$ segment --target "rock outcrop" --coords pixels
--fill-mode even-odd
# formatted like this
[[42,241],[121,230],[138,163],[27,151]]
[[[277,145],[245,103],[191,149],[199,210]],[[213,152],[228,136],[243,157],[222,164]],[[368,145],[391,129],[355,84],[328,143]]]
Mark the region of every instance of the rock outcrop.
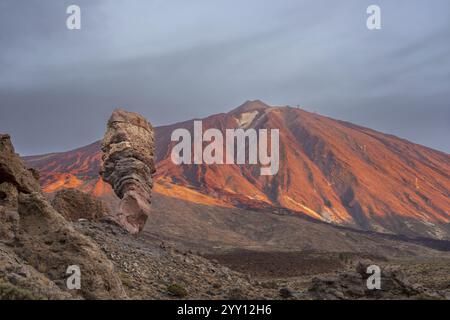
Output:
[[369,290],[367,286],[367,280],[370,275],[366,273],[367,268],[370,264],[366,262],[356,264],[355,271],[344,272],[334,276],[322,278],[313,278],[312,283],[308,291],[314,299],[327,300],[344,300],[367,299],[445,299],[445,295],[439,292],[433,291],[421,285],[410,283],[401,270],[392,266],[381,269],[381,282],[380,289]]
[[103,159],[100,173],[104,181],[109,182],[117,196],[121,199],[118,210],[112,214],[111,219],[132,234],[136,234],[142,230],[150,213],[151,195],[153,184],[152,177],[155,172],[154,157],[154,137],[153,128],[145,118],[138,114],[118,109],[114,111],[107,125],[107,129],[102,143]]
[[[73,228],[70,222],[66,221],[64,217],[55,210],[41,192],[37,179],[37,175],[32,171],[28,170],[15,152],[8,135],[0,135],[0,296],[5,299],[12,298],[37,298],[64,299],[68,298],[101,299],[116,299],[127,298],[121,283],[115,272],[113,265],[97,245],[90,239]],[[69,290],[66,285],[67,267],[77,265],[81,272],[81,288],[77,290]]]
[[99,221],[104,217],[110,215],[110,210],[107,204],[100,199],[96,198],[90,194],[82,192],[76,189],[64,189],[57,192],[52,201],[52,206],[69,221],[77,221],[80,219],[85,219],[91,221]]
[[6,181],[12,184],[19,192],[36,192],[40,190],[40,186],[38,180],[38,173],[33,169],[27,169],[19,158],[15,153],[14,148],[10,140],[10,136],[6,134],[2,134],[0,137],[0,181]]

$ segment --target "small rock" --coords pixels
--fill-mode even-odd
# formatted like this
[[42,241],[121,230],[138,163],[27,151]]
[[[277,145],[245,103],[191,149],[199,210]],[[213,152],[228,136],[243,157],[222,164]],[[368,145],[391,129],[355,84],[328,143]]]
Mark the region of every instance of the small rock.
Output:
[[279,291],[280,296],[283,298],[288,299],[286,298],[291,298],[295,297],[295,292],[290,289],[285,287],[286,288],[281,288]]

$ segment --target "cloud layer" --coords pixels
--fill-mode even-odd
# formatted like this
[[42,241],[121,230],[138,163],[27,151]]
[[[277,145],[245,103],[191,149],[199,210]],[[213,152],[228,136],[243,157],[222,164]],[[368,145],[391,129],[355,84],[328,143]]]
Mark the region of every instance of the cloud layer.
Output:
[[[293,0],[271,1],[197,0],[65,1],[39,0],[21,1],[7,0],[0,3],[0,131],[11,133],[19,153],[30,154],[66,150],[92,142],[102,136],[106,119],[114,108],[122,107],[142,113],[156,125],[160,125],[230,110],[248,99],[260,99],[275,105],[301,105],[310,110],[370,127],[448,152],[450,148],[450,22],[448,18],[450,3],[445,0],[375,1],[382,8],[382,31],[369,31],[366,27],[366,7],[374,1],[353,0],[337,1],[305,1]],[[66,6],[77,3],[82,9],[82,29],[77,31],[66,30]]]

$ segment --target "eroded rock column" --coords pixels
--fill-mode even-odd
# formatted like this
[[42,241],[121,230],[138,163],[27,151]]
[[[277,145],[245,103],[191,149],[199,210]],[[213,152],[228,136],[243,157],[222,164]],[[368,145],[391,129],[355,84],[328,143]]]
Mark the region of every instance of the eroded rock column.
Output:
[[142,230],[150,213],[151,195],[153,184],[152,177],[155,172],[154,157],[154,133],[153,128],[149,122],[139,114],[118,109],[113,112],[108,122],[102,146],[103,155],[102,167],[100,173],[104,181],[110,184],[116,194],[121,200],[118,209],[110,215],[112,220],[131,233],[135,234]]

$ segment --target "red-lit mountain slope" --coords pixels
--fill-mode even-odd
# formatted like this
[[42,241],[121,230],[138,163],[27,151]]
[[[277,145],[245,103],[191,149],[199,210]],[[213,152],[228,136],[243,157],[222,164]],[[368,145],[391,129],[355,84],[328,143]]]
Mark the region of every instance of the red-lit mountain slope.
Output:
[[[203,119],[203,129],[216,128],[221,130],[237,128],[280,129],[280,166],[278,174],[271,176],[260,176],[259,165],[174,165],[169,154],[175,142],[170,141],[171,133],[177,128],[193,129],[193,120],[156,128],[158,166],[156,179],[155,192],[201,204],[227,207],[240,207],[274,211],[287,210],[332,223],[352,226],[367,230],[450,239],[450,158],[448,154],[424,147],[393,136],[291,107],[270,107],[260,101],[250,101],[228,113],[219,114]],[[73,187],[92,192],[98,196],[111,196],[111,189],[99,179],[100,142],[69,152],[24,158],[30,165],[40,170],[45,191],[50,193],[62,188]]]

